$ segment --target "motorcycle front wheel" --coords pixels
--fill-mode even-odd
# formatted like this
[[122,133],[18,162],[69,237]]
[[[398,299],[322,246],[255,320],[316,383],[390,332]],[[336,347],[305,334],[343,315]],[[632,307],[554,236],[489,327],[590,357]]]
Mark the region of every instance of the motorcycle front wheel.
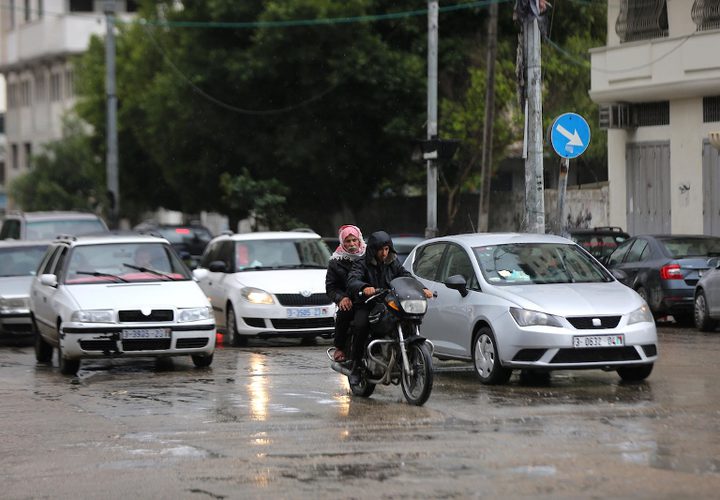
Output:
[[368,382],[367,378],[367,374],[364,370],[362,374],[361,373],[360,383],[356,384],[350,384],[350,388],[353,395],[366,398],[371,396],[375,389],[375,384]]
[[403,393],[408,403],[418,406],[423,405],[429,397],[432,389],[434,374],[432,363],[432,357],[428,345],[424,343],[413,343],[407,347],[407,353],[410,369],[409,373],[402,369],[401,382]]

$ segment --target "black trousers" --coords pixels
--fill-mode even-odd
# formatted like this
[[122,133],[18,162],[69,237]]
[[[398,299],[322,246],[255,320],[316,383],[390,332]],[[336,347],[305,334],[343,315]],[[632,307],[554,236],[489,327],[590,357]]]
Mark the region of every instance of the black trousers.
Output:
[[333,343],[335,347],[344,351],[347,347],[347,342],[350,324],[353,319],[354,313],[354,308],[347,311],[340,310],[338,309],[336,313],[335,324],[335,330]]
[[354,321],[352,347],[352,358],[356,363],[356,367],[358,362],[362,359],[369,333],[369,318],[370,308],[354,305]]

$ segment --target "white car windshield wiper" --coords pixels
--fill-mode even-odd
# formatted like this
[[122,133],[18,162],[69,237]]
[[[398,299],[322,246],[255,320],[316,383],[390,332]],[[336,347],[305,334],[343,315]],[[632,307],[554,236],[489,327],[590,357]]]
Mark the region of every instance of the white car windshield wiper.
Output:
[[326,266],[319,265],[313,264],[287,264],[283,265],[279,265],[275,267],[278,269],[326,269]]
[[88,275],[98,277],[107,277],[115,279],[122,282],[128,282],[128,281],[119,276],[113,274],[94,271],[84,271],[78,270],[73,274],[82,275]]
[[164,278],[170,280],[174,280],[174,278],[168,274],[161,271],[146,267],[133,265],[134,264],[123,263],[122,265],[141,272],[145,272],[153,274]]

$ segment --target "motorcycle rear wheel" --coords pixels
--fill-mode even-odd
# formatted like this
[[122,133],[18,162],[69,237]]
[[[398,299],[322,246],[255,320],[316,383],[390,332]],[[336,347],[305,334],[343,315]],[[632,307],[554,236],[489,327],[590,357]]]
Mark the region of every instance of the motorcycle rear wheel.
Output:
[[432,390],[434,375],[432,361],[432,357],[428,345],[424,343],[414,343],[407,346],[407,353],[411,374],[402,369],[401,382],[403,393],[408,403],[418,406],[423,405],[429,397]]

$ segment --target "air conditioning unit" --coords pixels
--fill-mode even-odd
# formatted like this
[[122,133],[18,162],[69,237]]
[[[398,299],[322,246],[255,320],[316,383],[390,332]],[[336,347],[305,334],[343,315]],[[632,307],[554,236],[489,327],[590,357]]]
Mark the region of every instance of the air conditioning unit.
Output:
[[626,103],[617,103],[619,104],[601,105],[599,109],[599,125],[601,129],[626,129],[633,128],[630,119],[630,105]]

